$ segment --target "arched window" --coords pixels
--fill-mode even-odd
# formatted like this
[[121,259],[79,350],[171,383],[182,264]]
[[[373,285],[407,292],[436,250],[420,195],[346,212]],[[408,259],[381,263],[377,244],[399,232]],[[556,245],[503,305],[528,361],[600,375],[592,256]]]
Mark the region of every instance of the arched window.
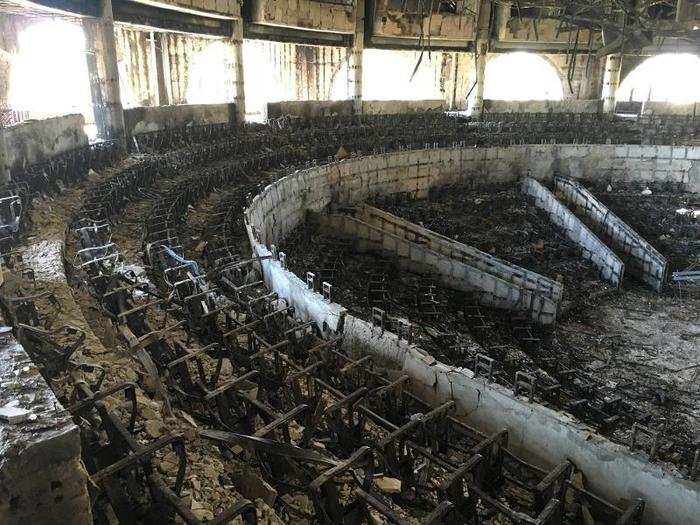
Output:
[[545,59],[535,54],[522,52],[515,52],[497,56],[487,62],[485,73],[484,98],[494,100],[561,100],[563,96],[563,87],[556,68]]
[[618,89],[616,99],[622,101],[655,101],[675,103],[680,104],[700,101],[700,56],[689,54],[675,54],[669,53],[655,56],[644,61],[627,75]]
[[188,104],[225,103],[232,101],[235,96],[235,55],[232,47],[219,40],[213,40],[206,43],[202,49],[193,56],[189,67],[187,84],[186,99]]
[[351,94],[349,92],[348,65],[347,60],[345,60],[337,68],[333,75],[329,96],[330,100],[338,101],[341,100],[346,100],[351,98]]
[[18,35],[18,53],[13,59],[11,68],[9,100],[11,109],[28,112],[30,118],[41,119],[73,113],[83,113],[87,123],[94,122],[91,99],[90,87],[85,50],[85,40],[82,27],[78,24],[59,19],[40,22],[29,26]]
[[420,56],[420,52],[366,49],[363,54],[363,100],[413,100],[442,99],[443,95],[440,91],[440,52],[433,52],[431,58],[425,51],[420,66],[411,80],[411,76]]

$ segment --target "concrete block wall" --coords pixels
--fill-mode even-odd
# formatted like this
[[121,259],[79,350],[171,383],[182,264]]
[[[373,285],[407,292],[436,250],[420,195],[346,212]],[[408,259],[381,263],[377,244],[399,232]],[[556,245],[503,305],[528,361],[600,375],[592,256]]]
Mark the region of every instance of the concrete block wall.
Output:
[[41,162],[59,154],[73,149],[88,145],[88,138],[84,129],[85,124],[84,117],[78,113],[64,116],[40,120],[32,120],[13,126],[5,128],[0,128],[0,147],[4,146],[4,155],[0,154],[0,161],[4,156],[4,163],[0,165],[0,180],[6,179],[10,171]]
[[431,111],[445,111],[447,108],[445,100],[441,99],[428,100],[362,100],[362,110],[364,114],[391,114],[416,113]]
[[550,298],[502,279],[458,260],[444,256],[428,247],[383,230],[353,217],[339,214],[319,215],[321,227],[332,235],[352,239],[355,243],[356,251],[378,253],[396,260],[401,269],[414,273],[436,277],[444,285],[450,288],[476,294],[480,303],[490,307],[528,313],[533,322],[551,324],[555,322],[558,304]]
[[602,112],[602,100],[594,99],[535,100],[519,101],[484,99],[484,108],[487,112],[498,113],[569,113],[596,114]]
[[33,420],[12,424],[0,420],[0,523],[12,525],[68,523],[79,525],[92,523],[91,507],[87,487],[88,478],[81,461],[81,446],[79,429],[72,421],[70,415],[61,405],[22,346],[16,341],[6,326],[0,336],[0,406],[15,403],[31,412]]
[[[287,115],[301,117],[336,116],[345,116],[354,114],[352,100],[332,101],[325,101],[308,100],[304,101],[286,101],[267,103],[267,119],[278,118]],[[397,114],[433,111],[446,111],[446,105],[445,100],[418,100],[414,101],[404,100],[383,100],[379,101],[367,100],[362,100],[362,110],[364,114]]]
[[534,199],[535,205],[547,213],[552,223],[565,231],[567,237],[579,247],[582,258],[591,262],[598,270],[601,278],[610,282],[616,286],[620,286],[624,273],[625,265],[610,248],[606,245],[545,187],[538,182],[531,178],[527,178],[523,181],[522,188],[523,192]]
[[[531,147],[533,152],[539,151],[540,163],[534,166],[531,158],[530,166],[540,168],[545,167],[560,175],[576,179],[590,179],[629,182],[633,181],[672,182],[683,184],[688,191],[700,193],[700,147],[696,146],[630,145],[559,145],[553,148],[549,145]],[[536,170],[532,168],[532,173],[537,174]],[[552,154],[546,153],[547,148]]]
[[666,276],[668,263],[666,259],[652,246],[635,231],[611,211],[590,192],[575,181],[555,176],[555,190],[569,203],[591,220],[597,230],[604,232],[605,237],[617,252],[623,254],[628,272],[632,273],[657,291],[661,290]]
[[307,118],[325,116],[348,116],[353,114],[353,104],[351,100],[346,100],[342,101],[286,101],[267,103],[267,118],[272,119],[287,116],[291,116]]
[[235,104],[193,104],[191,105],[178,105],[151,107],[138,107],[124,110],[125,127],[128,136],[149,132],[181,127],[211,124],[236,124],[236,109]]
[[675,104],[667,102],[653,101],[643,102],[643,115],[693,115],[700,116],[700,103],[696,102],[683,104]]
[[561,301],[563,290],[561,283],[543,276],[537,273],[510,263],[492,255],[444,236],[403,219],[385,211],[365,204],[353,209],[353,216],[385,232],[395,235],[412,242],[419,241],[430,249],[443,256],[457,260],[518,286],[545,296],[557,303]]

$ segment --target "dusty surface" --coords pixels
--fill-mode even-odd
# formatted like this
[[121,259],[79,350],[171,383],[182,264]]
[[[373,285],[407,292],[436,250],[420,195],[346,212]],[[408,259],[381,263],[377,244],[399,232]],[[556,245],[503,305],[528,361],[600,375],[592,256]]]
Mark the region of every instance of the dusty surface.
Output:
[[647,425],[661,431],[665,438],[683,443],[700,443],[700,326],[699,322],[700,300],[694,299],[682,300],[671,297],[654,296],[641,289],[624,290],[580,312],[577,321],[563,321],[556,330],[561,344],[579,349],[591,359],[587,368],[611,390],[623,393]]
[[46,385],[37,367],[24,350],[16,341],[8,328],[3,326],[0,332],[0,407],[9,406],[29,411],[24,421],[12,424],[0,419],[0,464],[11,456],[17,456],[25,449],[35,444],[61,435],[75,428],[68,413],[60,404],[51,390]]

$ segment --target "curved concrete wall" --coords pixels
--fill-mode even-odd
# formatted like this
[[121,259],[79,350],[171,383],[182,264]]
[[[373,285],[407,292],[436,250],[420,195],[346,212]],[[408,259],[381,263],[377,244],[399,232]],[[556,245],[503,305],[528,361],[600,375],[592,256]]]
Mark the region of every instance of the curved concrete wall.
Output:
[[[351,315],[340,305],[325,301],[320,294],[308,289],[307,284],[272,258],[261,262],[264,277],[269,287],[296,307],[300,316],[313,320],[327,332],[343,332],[343,345],[351,352],[372,353],[387,369],[411,374],[415,391],[435,403],[454,398],[461,416],[487,433],[508,427],[510,448],[546,468],[569,458],[583,471],[590,488],[622,507],[635,498],[643,498],[647,504],[645,523],[691,523],[700,513],[700,484],[679,478],[670,466],[649,463],[644,454],[634,453],[597,435],[594,430],[559,412],[515,396],[504,388],[474,376],[471,371],[442,364],[420,349]],[[412,192],[418,197],[426,195],[431,187],[458,181],[470,181],[475,184],[514,181],[525,174],[545,180],[557,174],[578,178],[603,177],[607,180],[651,180],[682,183],[691,191],[700,191],[700,147],[576,145],[527,145],[495,148],[452,148],[409,151],[349,159],[296,172],[269,186],[254,199],[245,214],[248,233],[254,253],[262,256],[273,254],[273,246],[304,221],[306,210],[319,212],[331,203],[356,203],[378,194]]]

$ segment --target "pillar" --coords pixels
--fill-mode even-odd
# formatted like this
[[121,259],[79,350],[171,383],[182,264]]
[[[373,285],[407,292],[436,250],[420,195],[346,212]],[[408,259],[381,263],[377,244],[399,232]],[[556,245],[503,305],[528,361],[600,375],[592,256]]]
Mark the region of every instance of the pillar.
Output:
[[83,23],[85,37],[88,68],[90,79],[93,107],[99,136],[106,140],[121,139],[125,142],[125,130],[123,109],[120,96],[114,23],[111,0],[98,0],[101,5],[101,16],[97,18],[84,18]]
[[168,105],[168,91],[165,79],[164,64],[162,33],[150,32],[148,41],[150,46],[151,63],[153,67],[149,69],[149,76],[151,84],[154,88],[154,106],[163,106]]
[[363,69],[362,64],[363,60],[365,15],[365,0],[357,0],[355,8],[355,28],[352,45],[348,52],[348,64],[349,68],[348,72],[349,94],[353,103],[353,110],[355,114],[362,114],[362,81]]
[[692,11],[693,5],[687,0],[677,0],[676,5],[676,22],[684,22],[692,20]]
[[453,51],[450,55],[450,62],[451,70],[449,76],[449,81],[446,85],[449,90],[448,97],[448,110],[457,110],[457,92],[459,81],[459,54]]
[[603,108],[603,113],[613,113],[615,109],[616,97],[616,93],[619,85],[622,59],[620,55],[607,55],[606,59],[602,90]]
[[485,73],[486,61],[489,48],[491,21],[491,1],[487,0],[480,1],[477,23],[475,46],[475,83],[472,93],[469,106],[469,113],[473,116],[480,116],[483,109],[483,102],[485,79]]
[[469,113],[474,116],[480,116],[483,109],[483,102],[485,79],[485,71],[487,52],[487,46],[483,44],[478,47],[475,62],[475,84],[470,100],[469,109]]
[[0,124],[0,184],[4,184],[9,180],[10,176],[10,172],[7,157],[5,134],[4,128]]
[[237,118],[238,124],[244,124],[246,115],[245,96],[244,71],[243,54],[243,19],[238,19],[233,21],[233,28],[232,43],[234,47],[235,61],[235,74],[234,87],[235,85],[234,101],[236,108]]

